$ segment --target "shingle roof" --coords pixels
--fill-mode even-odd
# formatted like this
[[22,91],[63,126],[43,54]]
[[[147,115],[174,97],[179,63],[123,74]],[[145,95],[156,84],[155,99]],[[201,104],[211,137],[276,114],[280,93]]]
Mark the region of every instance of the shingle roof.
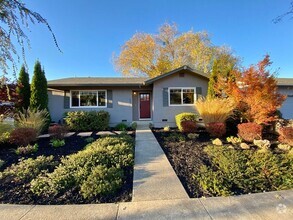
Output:
[[71,78],[66,78],[48,81],[48,87],[61,86],[111,86],[133,86],[142,85],[143,83],[147,78],[139,77],[73,77]]
[[293,78],[277,78],[277,85],[280,86],[293,86]]

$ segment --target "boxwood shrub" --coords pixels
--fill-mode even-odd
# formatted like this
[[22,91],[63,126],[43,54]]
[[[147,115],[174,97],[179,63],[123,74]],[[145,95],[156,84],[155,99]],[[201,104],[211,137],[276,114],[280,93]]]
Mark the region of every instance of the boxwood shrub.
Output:
[[109,195],[115,193],[122,185],[124,181],[124,169],[133,165],[133,139],[129,136],[125,135],[123,136],[102,138],[90,144],[83,150],[75,154],[70,155],[62,159],[60,164],[52,173],[43,173],[31,182],[31,191],[37,195],[50,196],[58,195],[74,189],[78,189],[80,194],[85,198],[91,198],[97,196]]
[[196,122],[197,118],[198,120],[198,115],[194,113],[182,112],[184,113],[177,114],[175,117],[176,124],[179,130],[182,131],[183,131],[183,128],[181,124],[184,121],[191,121]]
[[106,111],[75,111],[71,112],[67,112],[64,119],[66,124],[70,130],[75,131],[95,131],[104,130],[108,128],[109,126],[110,114]]

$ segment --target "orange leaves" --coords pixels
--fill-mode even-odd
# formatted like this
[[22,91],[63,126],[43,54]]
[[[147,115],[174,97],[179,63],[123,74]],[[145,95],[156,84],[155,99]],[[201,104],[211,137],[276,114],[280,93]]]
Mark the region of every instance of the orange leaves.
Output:
[[246,69],[241,73],[239,73],[237,78],[236,83],[230,83],[229,88],[227,93],[235,99],[238,103],[238,109],[242,114],[245,119],[251,122],[255,122],[259,124],[266,124],[271,122],[275,120],[275,114],[276,110],[280,107],[283,102],[285,97],[277,92],[277,83],[274,77],[266,68],[271,65],[270,59],[268,55],[266,55],[265,58],[256,65],[253,65]]

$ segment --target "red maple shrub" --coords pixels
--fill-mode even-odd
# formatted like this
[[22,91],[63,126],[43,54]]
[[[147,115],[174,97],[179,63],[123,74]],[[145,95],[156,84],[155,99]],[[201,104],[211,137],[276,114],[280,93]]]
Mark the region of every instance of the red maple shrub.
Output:
[[212,123],[208,123],[206,126],[207,131],[211,134],[211,136],[220,138],[221,137],[225,135],[226,133],[226,127],[225,123],[221,122],[210,122]]
[[197,128],[196,123],[197,122],[193,121],[187,120],[189,121],[182,121],[181,124],[182,132],[187,133],[191,133],[195,132]]
[[18,146],[26,146],[31,143],[36,141],[37,137],[37,131],[33,128],[16,128],[10,133],[9,142]]
[[229,84],[227,91],[226,91],[228,96],[233,98],[238,104],[237,108],[243,119],[249,122],[254,122],[258,124],[268,124],[272,122],[277,118],[276,113],[278,109],[281,105],[285,99],[285,96],[278,93],[277,88],[277,82],[273,74],[270,73],[267,69],[271,64],[270,58],[267,54],[265,58],[256,65],[253,65],[246,69],[242,72],[235,73],[236,79],[227,83]]
[[54,125],[50,127],[49,128],[48,133],[49,133],[51,137],[57,139],[61,140],[64,139],[65,136],[68,131],[68,130],[65,126],[59,125]]
[[247,123],[238,124],[238,136],[241,138],[245,141],[249,142],[253,142],[254,139],[262,139],[262,133],[263,127],[257,123],[249,122]]
[[279,142],[293,146],[293,127],[283,127],[279,129],[279,136],[278,138]]

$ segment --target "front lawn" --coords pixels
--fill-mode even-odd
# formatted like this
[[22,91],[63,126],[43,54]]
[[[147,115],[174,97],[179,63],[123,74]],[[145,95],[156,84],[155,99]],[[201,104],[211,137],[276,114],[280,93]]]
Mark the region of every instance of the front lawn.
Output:
[[[239,143],[232,144],[227,142],[225,138],[221,139],[224,145],[218,146],[214,145],[217,141],[213,144],[208,133],[203,131],[196,134],[185,134],[173,129],[168,131],[161,129],[153,129],[153,132],[168,158],[175,171],[190,197],[215,196],[221,196],[236,195],[259,192],[289,189],[293,188],[293,159],[292,150],[284,149],[279,149],[275,143],[270,146],[258,147],[251,143],[247,145],[250,149],[242,149]],[[274,143],[273,139],[270,143]]]
[[75,204],[96,203],[113,202],[130,201],[132,190],[134,135],[119,135],[108,137],[101,137],[94,134],[90,137],[81,137],[75,134],[65,139],[65,146],[52,147],[52,139],[48,138],[42,138],[37,140],[38,147],[35,152],[27,154],[16,154],[16,146],[6,144],[0,145],[0,203],[29,204]]

